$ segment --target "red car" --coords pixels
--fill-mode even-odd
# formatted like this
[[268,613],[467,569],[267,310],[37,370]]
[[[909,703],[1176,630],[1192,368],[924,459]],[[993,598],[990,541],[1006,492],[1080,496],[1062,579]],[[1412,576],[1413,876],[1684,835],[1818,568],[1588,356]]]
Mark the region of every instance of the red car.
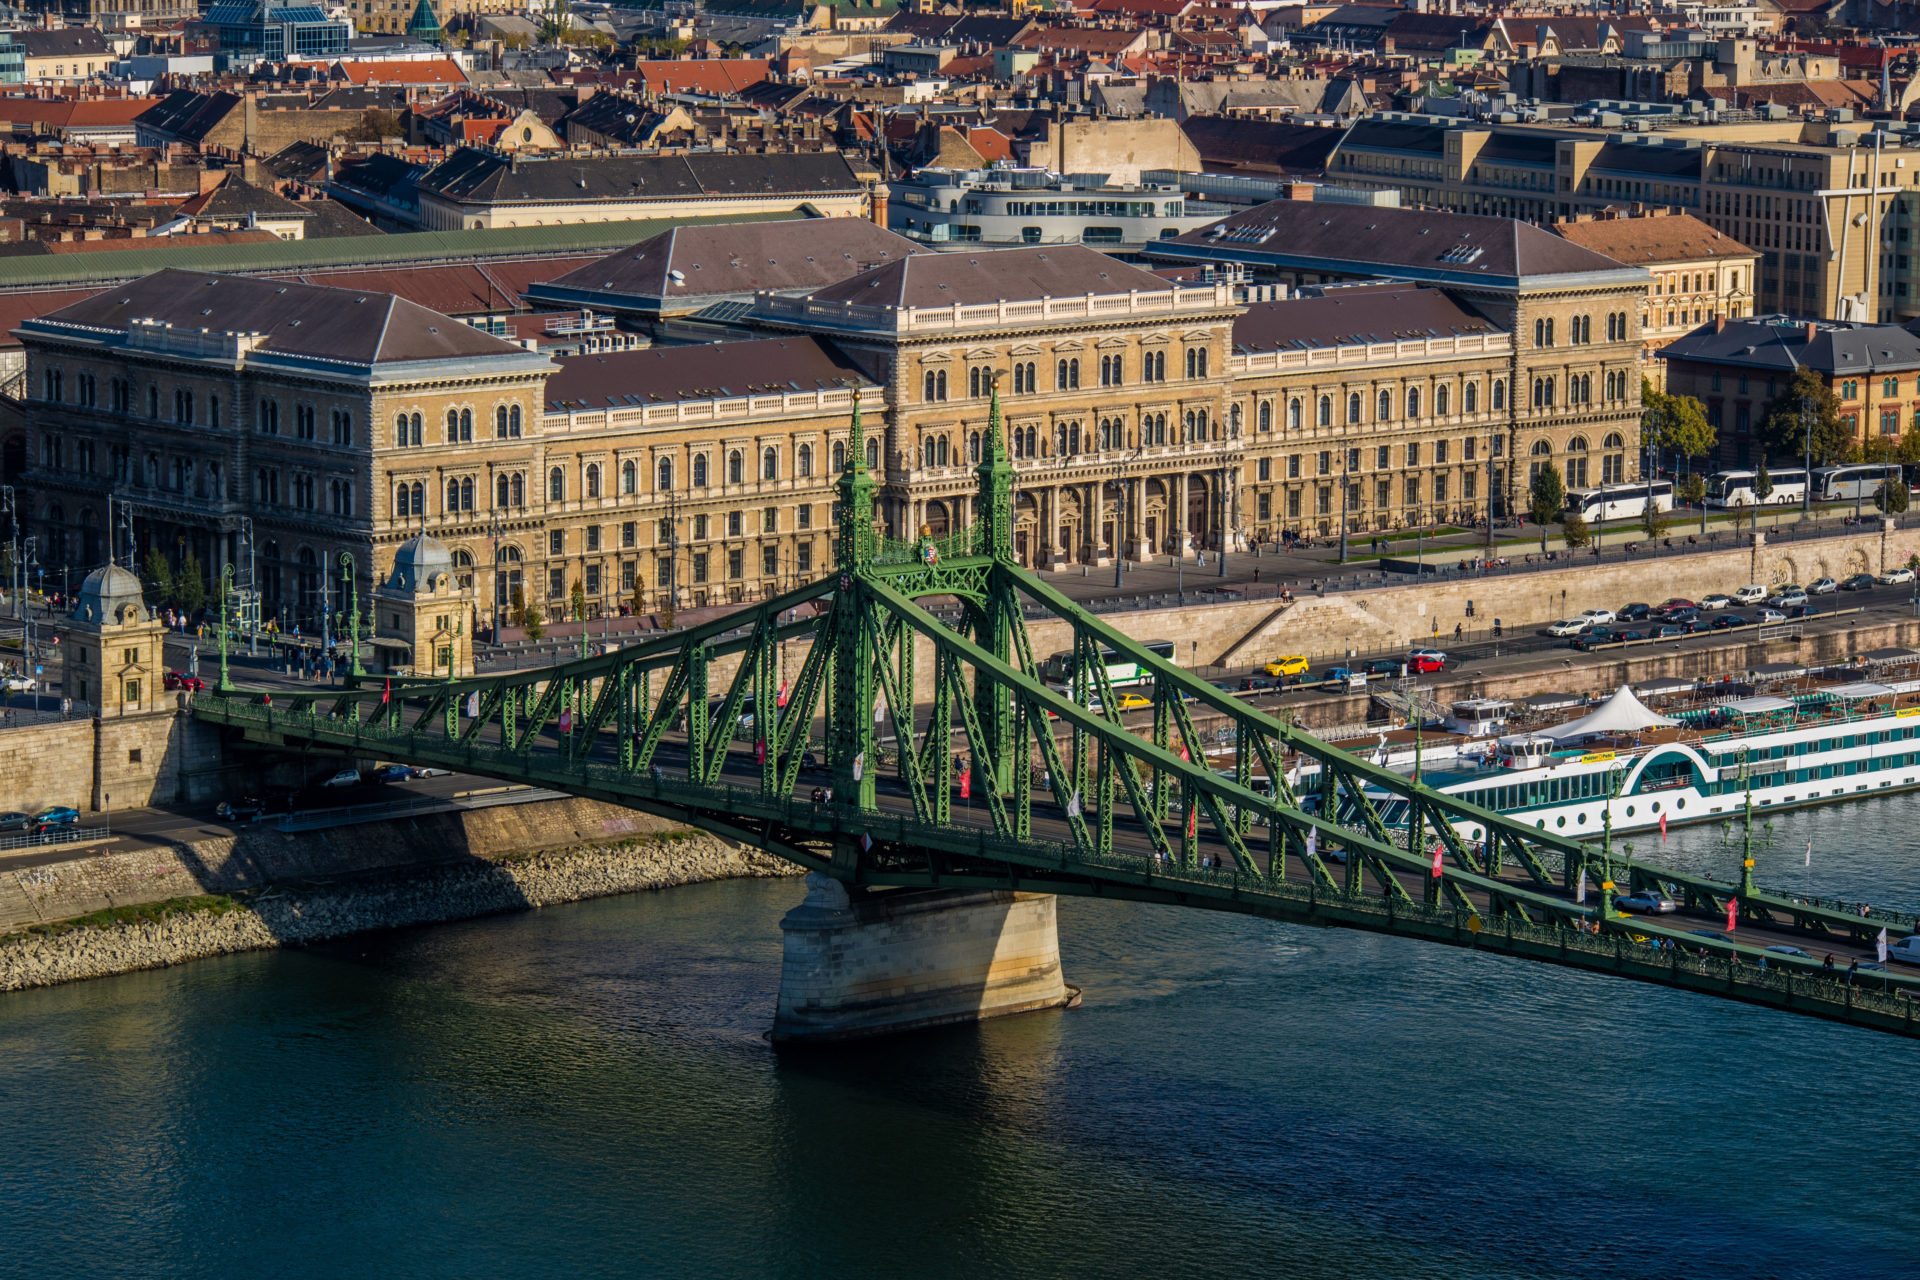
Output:
[[1415,674],[1421,674],[1444,671],[1445,667],[1444,660],[1436,656],[1424,654],[1411,655],[1407,660],[1406,665],[1409,672]]
[[197,692],[204,690],[202,678],[178,672],[168,672],[163,675],[163,691],[183,690]]

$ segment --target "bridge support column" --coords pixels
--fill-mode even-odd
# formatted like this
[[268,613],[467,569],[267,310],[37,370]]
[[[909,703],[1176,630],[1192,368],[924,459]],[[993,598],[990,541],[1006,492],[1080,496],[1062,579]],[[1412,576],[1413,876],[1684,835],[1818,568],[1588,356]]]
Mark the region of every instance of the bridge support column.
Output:
[[1078,992],[1064,984],[1058,950],[1055,898],[1051,895],[975,890],[900,890],[851,896],[840,882],[816,873],[807,876],[807,898],[782,919],[785,952],[773,1039],[789,1043],[837,1041],[1076,1004]]

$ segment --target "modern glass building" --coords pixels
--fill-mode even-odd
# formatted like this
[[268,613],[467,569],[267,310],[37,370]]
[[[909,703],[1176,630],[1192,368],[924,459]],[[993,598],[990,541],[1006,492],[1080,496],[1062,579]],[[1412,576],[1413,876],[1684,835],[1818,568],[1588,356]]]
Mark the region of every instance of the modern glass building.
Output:
[[276,4],[271,0],[225,0],[211,5],[203,24],[216,32],[222,49],[230,53],[253,54],[270,60],[319,59],[338,56],[346,52],[353,30],[350,23],[329,18],[324,9],[315,4]]

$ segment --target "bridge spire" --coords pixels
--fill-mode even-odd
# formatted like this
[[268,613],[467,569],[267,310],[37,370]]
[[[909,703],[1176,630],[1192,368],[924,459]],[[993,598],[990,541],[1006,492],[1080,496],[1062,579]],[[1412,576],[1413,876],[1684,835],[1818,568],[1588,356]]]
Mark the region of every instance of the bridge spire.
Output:
[[866,448],[860,406],[860,393],[857,388],[853,394],[851,428],[846,464],[837,485],[839,496],[839,515],[837,537],[837,566],[844,572],[872,563],[876,553],[874,526],[874,499],[875,483],[866,465]]
[[1014,472],[1006,445],[998,391],[998,371],[990,375],[990,400],[989,421],[980,461],[976,469],[979,482],[977,552],[1009,564],[1014,559],[1013,536],[1013,488]]

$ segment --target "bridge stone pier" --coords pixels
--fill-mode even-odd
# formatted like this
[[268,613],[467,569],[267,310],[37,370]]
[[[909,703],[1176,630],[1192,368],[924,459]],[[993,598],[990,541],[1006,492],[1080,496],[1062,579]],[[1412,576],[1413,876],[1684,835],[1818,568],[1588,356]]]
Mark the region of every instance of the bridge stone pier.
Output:
[[816,872],[807,875],[807,897],[782,920],[784,958],[773,1039],[786,1043],[831,1042],[1076,1004],[1079,993],[1064,982],[1058,947],[1055,896],[996,890],[902,890],[849,894],[844,884]]

